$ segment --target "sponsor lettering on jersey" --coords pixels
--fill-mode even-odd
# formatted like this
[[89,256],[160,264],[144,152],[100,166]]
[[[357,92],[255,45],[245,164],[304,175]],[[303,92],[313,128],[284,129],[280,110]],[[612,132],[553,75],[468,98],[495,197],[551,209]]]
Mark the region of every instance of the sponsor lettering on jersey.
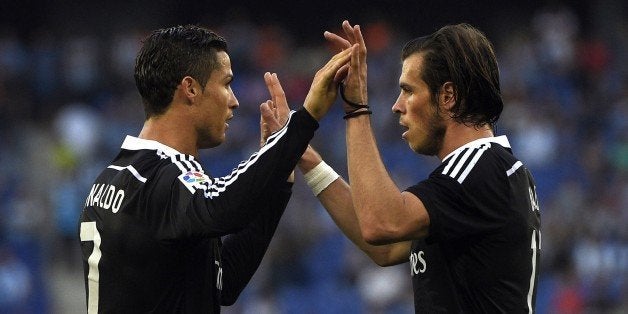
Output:
[[412,276],[417,275],[420,273],[424,273],[426,271],[427,265],[423,255],[426,254],[422,251],[418,251],[420,252],[412,252],[409,257],[411,269],[411,274]]

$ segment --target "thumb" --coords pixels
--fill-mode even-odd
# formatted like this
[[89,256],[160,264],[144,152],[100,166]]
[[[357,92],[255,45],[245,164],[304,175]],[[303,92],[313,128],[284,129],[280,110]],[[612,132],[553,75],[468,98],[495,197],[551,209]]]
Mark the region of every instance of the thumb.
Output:
[[261,117],[262,121],[268,122],[268,121],[273,119],[275,116],[273,111],[269,103],[273,103],[269,100],[265,102],[264,102],[260,105],[260,109]]
[[269,100],[260,105],[261,120],[267,126],[269,133],[275,132],[281,128],[281,125],[276,115],[276,111],[277,110],[273,109],[274,105],[273,101]]
[[337,71],[334,77],[333,81],[337,84],[341,82],[347,77],[349,69],[349,65],[347,64],[345,64]]

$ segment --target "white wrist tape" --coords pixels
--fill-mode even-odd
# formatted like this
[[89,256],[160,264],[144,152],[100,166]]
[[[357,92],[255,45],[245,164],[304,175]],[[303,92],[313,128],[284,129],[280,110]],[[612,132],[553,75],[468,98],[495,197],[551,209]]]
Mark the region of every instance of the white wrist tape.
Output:
[[328,186],[340,176],[328,165],[323,161],[315,167],[303,175],[307,184],[312,190],[312,191],[316,197],[319,194]]

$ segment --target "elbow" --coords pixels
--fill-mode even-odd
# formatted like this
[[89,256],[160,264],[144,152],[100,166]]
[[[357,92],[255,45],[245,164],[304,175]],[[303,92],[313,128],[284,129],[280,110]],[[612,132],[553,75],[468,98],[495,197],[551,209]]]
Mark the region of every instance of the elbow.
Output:
[[394,262],[387,258],[383,258],[374,256],[371,256],[372,261],[377,265],[381,267],[386,267],[393,266],[398,264],[398,262]]
[[421,221],[417,222],[416,221],[411,223],[384,224],[380,222],[362,225],[360,229],[362,237],[365,243],[374,246],[379,246],[397,243],[405,241],[424,238],[427,236],[429,224]]
[[396,235],[397,233],[394,228],[383,226],[378,224],[376,225],[368,225],[361,228],[362,237],[367,244],[376,246],[389,244],[397,242],[396,239],[397,239]]
[[377,234],[373,232],[363,232],[362,236],[365,242],[370,245],[382,245],[386,244],[385,239],[378,234]]
[[407,261],[408,252],[406,255],[405,251],[398,249],[401,247],[398,245],[383,245],[379,246],[369,245],[365,245],[361,247],[362,251],[366,253],[373,262],[377,265],[381,267],[385,267],[397,265],[406,261]]

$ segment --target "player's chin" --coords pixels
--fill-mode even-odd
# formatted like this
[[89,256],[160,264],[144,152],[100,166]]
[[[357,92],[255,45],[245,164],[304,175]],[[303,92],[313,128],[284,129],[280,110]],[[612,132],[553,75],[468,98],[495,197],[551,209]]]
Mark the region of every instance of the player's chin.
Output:
[[222,144],[226,139],[226,134],[223,132],[221,136],[217,136],[210,138],[208,138],[200,143],[199,148],[211,148],[216,147]]

